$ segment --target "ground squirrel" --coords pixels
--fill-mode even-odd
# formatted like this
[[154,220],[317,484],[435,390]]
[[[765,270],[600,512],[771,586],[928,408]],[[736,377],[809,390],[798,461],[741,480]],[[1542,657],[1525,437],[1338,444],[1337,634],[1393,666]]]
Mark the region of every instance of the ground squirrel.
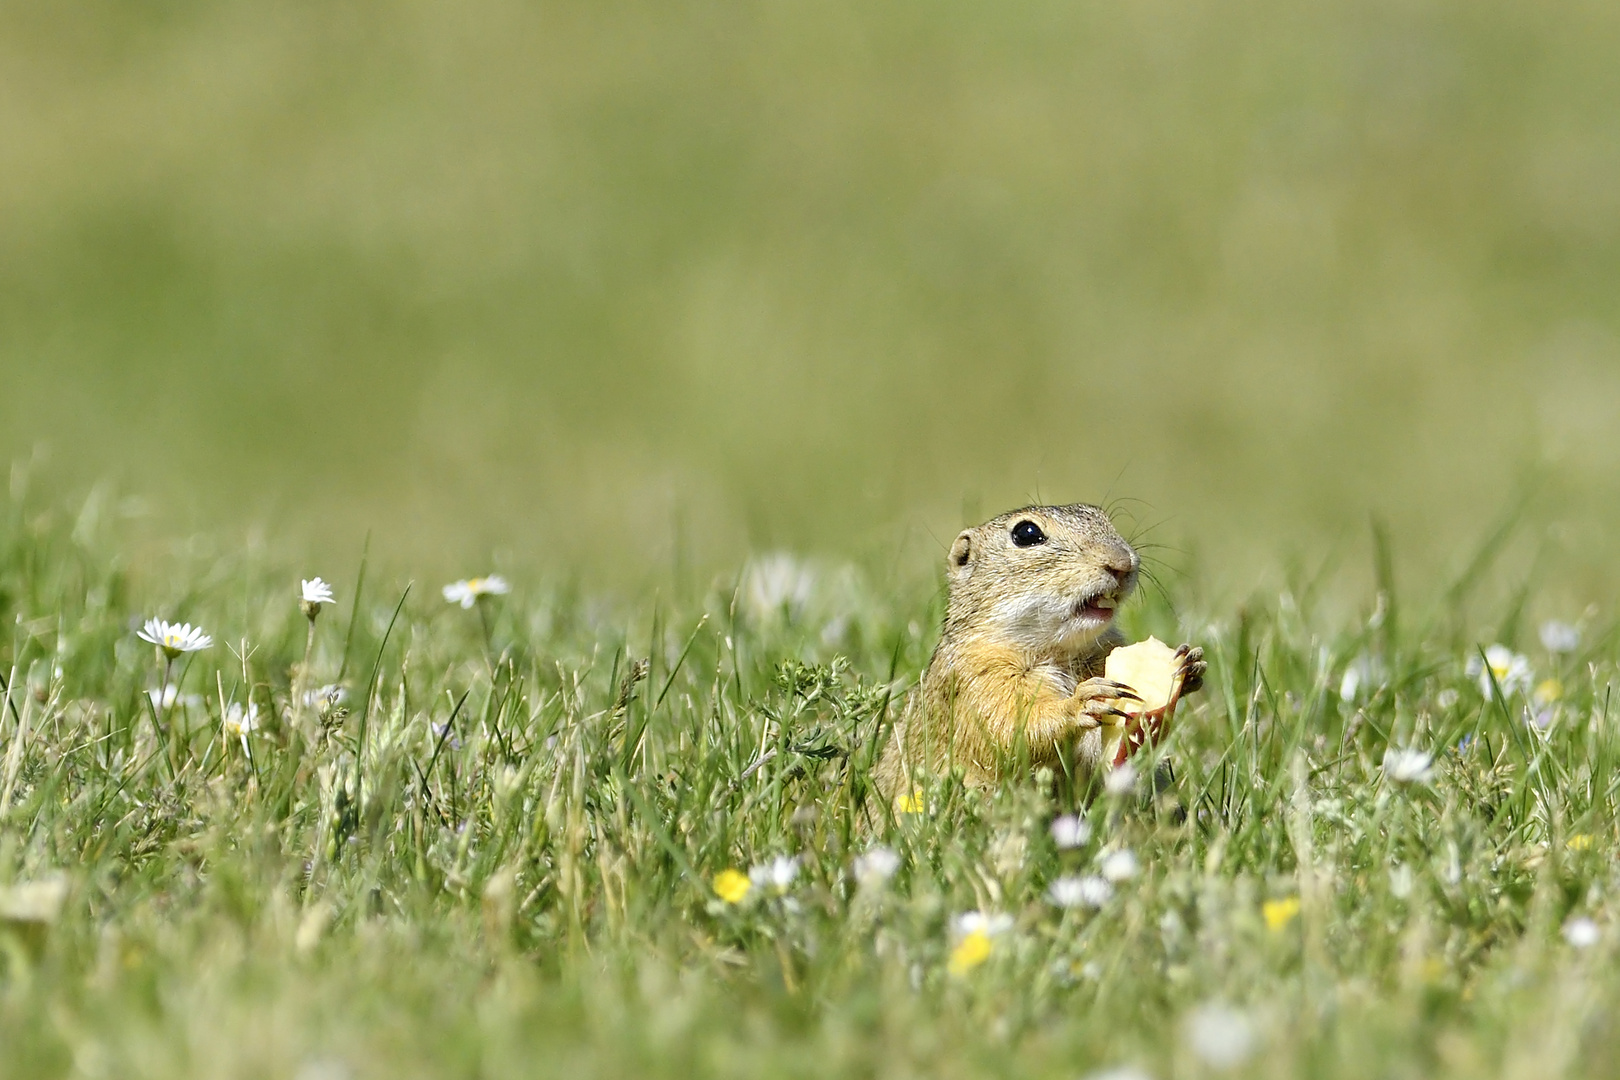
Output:
[[[1106,656],[1124,638],[1112,625],[1115,609],[1136,586],[1141,560],[1098,506],[1032,506],[1004,514],[957,536],[947,556],[948,603],[942,636],[920,681],[914,688],[876,769],[875,779],[882,796],[901,807],[911,798],[913,774],[961,767],[970,786],[989,786],[1008,773],[1046,766],[1083,782],[1102,766],[1102,724],[1121,722],[1120,700],[1135,697],[1127,687],[1102,677]],[[1183,644],[1177,651],[1182,663],[1182,694],[1199,689],[1205,669],[1201,650]],[[1161,732],[1145,732],[1148,743]]]

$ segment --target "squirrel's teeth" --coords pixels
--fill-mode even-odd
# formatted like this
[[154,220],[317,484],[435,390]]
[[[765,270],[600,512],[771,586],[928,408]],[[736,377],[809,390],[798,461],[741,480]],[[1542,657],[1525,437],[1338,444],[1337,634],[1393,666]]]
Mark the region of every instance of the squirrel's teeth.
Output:
[[1113,596],[1101,596],[1090,601],[1089,606],[1110,611],[1116,607],[1117,601]]

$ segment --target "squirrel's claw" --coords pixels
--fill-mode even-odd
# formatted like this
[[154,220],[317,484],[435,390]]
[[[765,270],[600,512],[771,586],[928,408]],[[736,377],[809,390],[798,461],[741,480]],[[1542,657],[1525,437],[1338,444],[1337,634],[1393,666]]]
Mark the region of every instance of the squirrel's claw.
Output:
[[1081,681],[1072,692],[1073,699],[1080,702],[1090,702],[1096,700],[1126,700],[1141,701],[1140,696],[1128,685],[1104,677],[1098,676]]
[[1075,689],[1072,699],[1078,703],[1076,717],[1082,727],[1094,727],[1100,724],[1112,724],[1128,722],[1131,714],[1119,708],[1117,703],[1121,701],[1141,701],[1140,697],[1126,685],[1103,677],[1095,677],[1081,682]]
[[1133,688],[1126,684],[1105,678],[1099,678],[1089,681],[1103,684],[1112,690],[1112,697],[1136,701],[1143,700]]
[[1180,693],[1185,694],[1194,692],[1201,689],[1207,665],[1203,658],[1203,651],[1201,647],[1196,647],[1183,643],[1175,652],[1181,663],[1180,671],[1181,681]]

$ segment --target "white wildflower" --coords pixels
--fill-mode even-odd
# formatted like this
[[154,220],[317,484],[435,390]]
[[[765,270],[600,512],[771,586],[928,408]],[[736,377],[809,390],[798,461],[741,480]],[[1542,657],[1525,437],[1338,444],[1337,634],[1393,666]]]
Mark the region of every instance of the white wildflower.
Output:
[[171,682],[161,692],[156,689],[148,689],[145,693],[152,703],[155,710],[159,712],[166,712],[178,702],[182,707],[195,708],[202,704],[202,696],[191,693],[180,693],[176,683]]
[[986,913],[979,911],[970,911],[956,916],[952,924],[953,935],[961,939],[976,934],[983,934],[989,937],[996,937],[1012,929],[1014,922],[1012,916],[1004,913]]
[[459,603],[462,608],[471,609],[485,596],[506,595],[511,588],[504,578],[498,575],[488,576],[461,580],[444,586],[441,590],[445,600],[452,603]]
[[769,888],[779,893],[786,892],[796,878],[799,868],[799,859],[795,857],[780,856],[765,863],[755,865],[750,868],[749,879],[754,886],[762,889]]
[[1213,1001],[1194,1009],[1184,1021],[1184,1037],[1191,1051],[1206,1064],[1218,1070],[1232,1069],[1251,1057],[1256,1039],[1253,1023],[1245,1013]]
[[347,704],[349,699],[348,692],[344,686],[337,684],[328,684],[305,692],[301,700],[305,707],[313,708],[323,715],[328,714]]
[[788,553],[772,553],[750,561],[745,571],[742,586],[742,600],[747,611],[757,619],[768,620],[782,616],[794,617],[807,605],[815,590],[816,578],[814,570],[806,563]]
[[1097,908],[1104,906],[1113,896],[1113,886],[1105,878],[1097,876],[1064,876],[1053,880],[1046,893],[1047,900],[1058,907],[1071,908],[1082,906]]
[[852,868],[855,879],[862,887],[879,887],[888,881],[897,871],[901,862],[900,856],[893,850],[884,846],[875,846],[855,859]]
[[1578,916],[1567,921],[1562,928],[1562,933],[1566,941],[1573,947],[1579,949],[1587,949],[1597,944],[1601,937],[1601,930],[1595,921],[1585,916]]
[[250,702],[245,708],[240,704],[233,702],[228,705],[222,720],[222,726],[225,737],[239,740],[245,753],[248,747],[248,736],[260,728],[257,706]]
[[301,580],[300,603],[301,610],[306,617],[313,621],[320,612],[322,605],[333,603],[335,599],[331,586],[320,578]]
[[1467,674],[1477,679],[1482,694],[1488,699],[1494,695],[1494,687],[1499,687],[1504,695],[1510,697],[1516,693],[1528,693],[1534,682],[1534,673],[1527,658],[1500,644],[1493,644],[1485,650],[1483,663],[1477,654],[1469,657],[1465,669]]
[[1342,701],[1348,703],[1355,701],[1358,696],[1363,676],[1360,668],[1353,664],[1346,668],[1340,683],[1339,694]]
[[1061,849],[1072,849],[1084,846],[1091,839],[1091,824],[1084,818],[1074,814],[1065,814],[1054,819],[1050,826],[1050,832],[1056,846]]
[[195,693],[180,693],[180,688],[174,683],[169,683],[160,694],[155,690],[146,690],[146,696],[151,699],[153,708],[160,712],[166,712],[178,701],[181,708],[196,709],[203,704],[203,696]]
[[1403,784],[1416,783],[1427,783],[1432,777],[1433,758],[1431,754],[1412,748],[1402,748],[1388,747],[1383,758],[1382,770],[1386,778],[1394,782]]
[[177,624],[158,619],[148,619],[137,633],[138,637],[155,645],[171,660],[182,654],[207,649],[212,645],[212,638],[203,632],[200,627],[193,627],[189,624]]
[[1106,854],[1099,859],[1099,870],[1103,877],[1112,882],[1118,882],[1130,879],[1137,875],[1139,868],[1138,860],[1130,849],[1120,849]]
[[1384,665],[1378,658],[1366,653],[1361,653],[1347,665],[1340,684],[1339,693],[1342,702],[1352,703],[1360,696],[1364,687],[1381,687],[1386,680]]
[[1548,652],[1556,654],[1573,652],[1580,646],[1581,632],[1577,626],[1558,620],[1549,620],[1541,625],[1539,632],[1540,641]]
[[847,614],[841,614],[830,620],[823,628],[820,634],[820,640],[822,645],[830,649],[837,649],[843,647],[848,640],[851,621]]
[[1105,791],[1110,795],[1123,796],[1131,794],[1135,789],[1137,781],[1137,771],[1133,765],[1127,761],[1112,769],[1107,775],[1104,782]]

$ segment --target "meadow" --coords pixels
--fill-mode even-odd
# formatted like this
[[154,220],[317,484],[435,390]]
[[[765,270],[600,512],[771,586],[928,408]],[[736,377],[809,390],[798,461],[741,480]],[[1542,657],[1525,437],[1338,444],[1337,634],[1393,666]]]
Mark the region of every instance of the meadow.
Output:
[[[978,795],[943,777],[907,812],[862,825],[873,752],[931,646],[940,600],[928,580],[885,580],[870,568],[766,557],[689,594],[618,607],[575,589],[482,578],[445,591],[361,565],[316,584],[274,555],[174,552],[160,571],[121,566],[116,529],[90,527],[74,507],[10,503],[0,539],[0,585],[11,630],[0,751],[0,1077],[730,1076],[1608,1076],[1620,982],[1615,973],[1615,630],[1611,622],[1527,623],[1522,604],[1482,623],[1459,614],[1490,568],[1489,550],[1432,605],[1380,589],[1354,618],[1322,615],[1310,580],[1229,611],[1201,611],[1149,588],[1121,616],[1129,632],[1203,643],[1212,669],[1164,747],[1078,806],[1054,806],[1033,782]],[[154,616],[196,624],[163,650]]]
[[[1616,592],[1620,587],[1620,7],[1590,0],[1139,0],[975,4],[952,0],[316,0],[15,3],[0,5],[0,448],[11,469],[0,522],[0,1077],[684,1076],[1339,1077],[1603,1076],[1616,1049]],[[1019,504],[1105,503],[1155,575],[1120,615],[1126,632],[1203,645],[1211,672],[1159,754],[1079,806],[1055,806],[1033,781],[980,797],[944,777],[903,814],[863,827],[873,757],[937,636],[943,552],[957,529]],[[306,618],[302,584],[320,575],[334,596]],[[191,626],[165,654],[151,619]]]

